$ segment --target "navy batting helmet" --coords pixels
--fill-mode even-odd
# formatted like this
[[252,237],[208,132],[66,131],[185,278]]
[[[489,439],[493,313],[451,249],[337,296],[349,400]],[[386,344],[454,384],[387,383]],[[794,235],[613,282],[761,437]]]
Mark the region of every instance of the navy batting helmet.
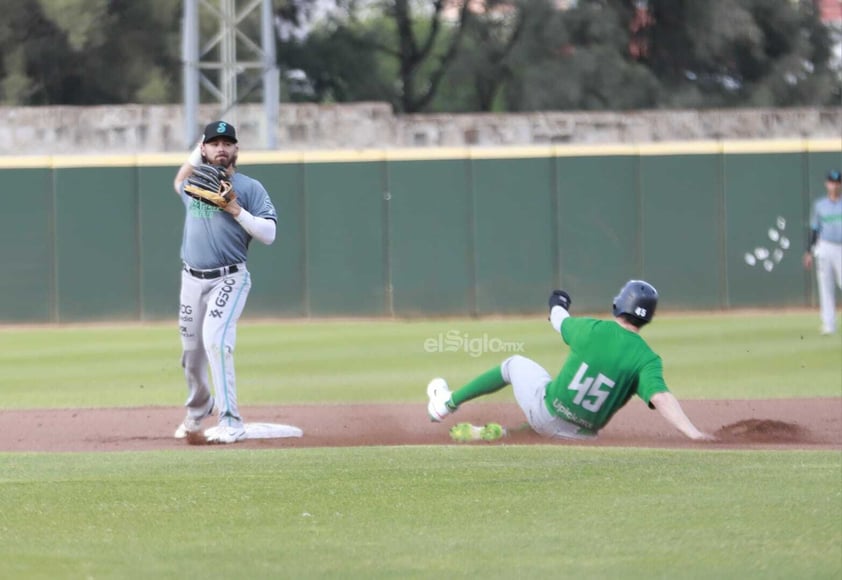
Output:
[[649,323],[654,316],[658,300],[658,291],[650,284],[641,280],[629,280],[613,300],[613,316],[627,315],[639,322],[639,326]]

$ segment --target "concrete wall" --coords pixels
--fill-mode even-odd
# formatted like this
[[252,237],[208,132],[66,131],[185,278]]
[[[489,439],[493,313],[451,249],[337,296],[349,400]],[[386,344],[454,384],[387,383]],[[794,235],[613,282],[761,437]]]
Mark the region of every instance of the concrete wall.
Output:
[[[276,139],[280,150],[490,146],[607,143],[645,143],[667,141],[750,139],[839,138],[842,150],[842,108],[803,109],[712,110],[613,112],[548,112],[513,114],[475,114],[393,115],[390,105],[382,103],[359,103],[344,105],[280,104]],[[88,107],[0,107],[0,138],[2,155],[116,154],[179,152],[189,149],[184,129],[183,106],[159,106],[123,105]],[[237,126],[245,150],[262,150],[267,142],[262,105],[243,105],[225,119]],[[202,106],[200,119],[213,121],[218,114],[215,106]]]

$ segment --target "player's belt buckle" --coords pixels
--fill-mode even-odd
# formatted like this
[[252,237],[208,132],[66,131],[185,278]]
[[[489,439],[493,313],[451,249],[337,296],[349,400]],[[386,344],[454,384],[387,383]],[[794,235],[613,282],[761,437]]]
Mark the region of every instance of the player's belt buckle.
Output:
[[212,270],[200,270],[194,269],[184,266],[184,270],[193,276],[200,279],[215,279],[223,276],[227,274],[232,274],[238,272],[239,269],[237,265],[231,265],[223,268]]

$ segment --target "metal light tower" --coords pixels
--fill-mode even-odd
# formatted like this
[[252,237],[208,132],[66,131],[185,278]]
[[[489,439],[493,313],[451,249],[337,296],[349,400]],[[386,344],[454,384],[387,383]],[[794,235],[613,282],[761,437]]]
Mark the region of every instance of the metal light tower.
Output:
[[[200,124],[197,119],[201,86],[220,103],[219,116],[237,125],[236,108],[242,93],[246,95],[258,86],[262,85],[266,146],[269,150],[276,146],[275,130],[279,103],[279,74],[276,61],[272,6],[271,0],[247,0],[238,8],[238,0],[184,0],[182,48],[185,119],[185,143],[188,148],[193,145],[200,130]],[[208,14],[218,22],[218,32],[201,43],[200,14]],[[240,28],[242,24],[255,18],[259,7],[260,35],[259,44]],[[238,48],[252,59],[238,61]],[[244,81],[244,91],[240,91],[239,81]]]

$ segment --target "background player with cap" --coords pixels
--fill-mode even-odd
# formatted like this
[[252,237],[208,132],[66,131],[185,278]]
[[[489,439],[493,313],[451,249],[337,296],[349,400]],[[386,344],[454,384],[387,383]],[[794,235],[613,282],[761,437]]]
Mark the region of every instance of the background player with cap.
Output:
[[[661,358],[654,353],[639,333],[640,328],[652,320],[658,300],[657,290],[645,281],[633,280],[626,283],[614,300],[613,307],[614,320],[606,320],[569,316],[571,297],[563,290],[554,290],[549,299],[549,319],[553,328],[570,347],[570,352],[557,377],[553,379],[548,372],[534,361],[519,355],[513,356],[451,393],[444,378],[435,378],[428,385],[428,415],[432,421],[440,422],[467,401],[499,390],[511,383],[517,401],[533,431],[548,437],[570,439],[588,439],[596,437],[600,429],[636,394],[684,435],[693,440],[709,440],[713,437],[697,429],[685,414],[677,399],[670,393],[664,381]],[[457,440],[482,439],[491,440],[503,435],[503,430],[496,423],[479,428],[462,422],[451,429],[451,436]]]
[[827,173],[825,185],[827,195],[814,202],[811,214],[808,247],[803,259],[805,268],[810,269],[815,261],[821,321],[821,333],[827,335],[834,334],[836,330],[836,302],[835,298],[836,288],[842,289],[842,192],[842,171],[833,170]]
[[[180,328],[182,347],[182,363],[187,383],[186,417],[174,434],[177,439],[200,430],[202,420],[218,410],[218,424],[203,433],[209,442],[232,443],[245,438],[245,430],[238,406],[233,353],[235,348],[237,323],[243,311],[251,286],[251,278],[246,265],[248,248],[253,238],[267,245],[275,241],[277,213],[266,190],[260,182],[237,171],[238,145],[235,127],[223,120],[207,124],[200,142],[175,175],[174,187],[186,208],[181,253]],[[221,180],[225,185],[226,195],[223,208],[190,195],[212,181],[219,187]],[[215,387],[212,395],[208,379],[208,367]]]

